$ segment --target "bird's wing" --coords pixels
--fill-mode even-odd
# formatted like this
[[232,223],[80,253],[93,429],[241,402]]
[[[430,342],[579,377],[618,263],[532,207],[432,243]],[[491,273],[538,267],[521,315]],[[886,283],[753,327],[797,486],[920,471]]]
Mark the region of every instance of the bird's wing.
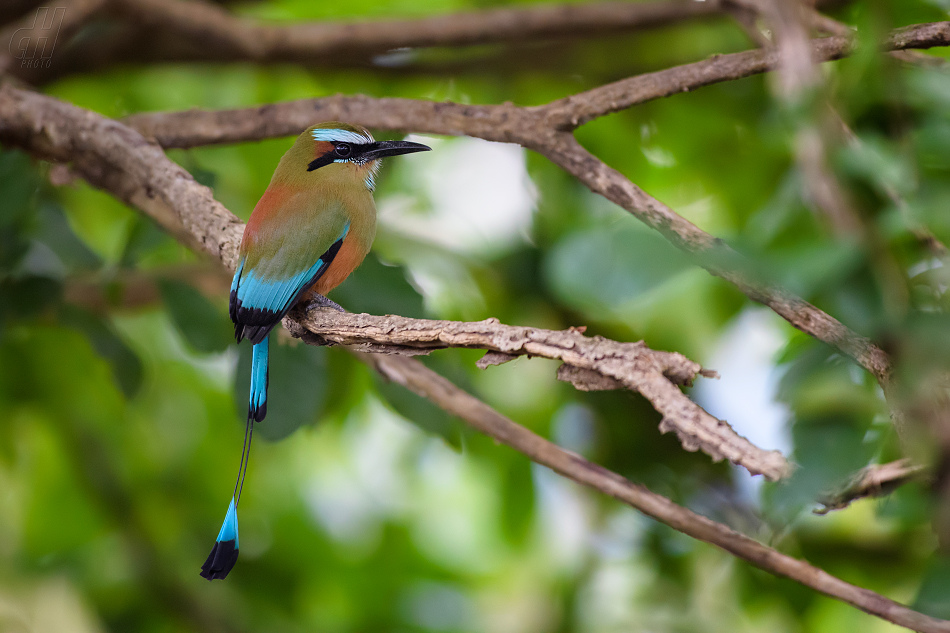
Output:
[[323,209],[301,213],[293,210],[293,200],[289,200],[287,206],[291,211],[275,214],[258,223],[250,238],[246,234],[241,256],[232,283],[230,297],[230,316],[235,325],[235,334],[238,341],[245,337],[255,344],[259,343],[294,305],[299,297],[314,284],[327,269],[339,250],[349,229],[349,221],[341,204],[331,202],[323,204]]

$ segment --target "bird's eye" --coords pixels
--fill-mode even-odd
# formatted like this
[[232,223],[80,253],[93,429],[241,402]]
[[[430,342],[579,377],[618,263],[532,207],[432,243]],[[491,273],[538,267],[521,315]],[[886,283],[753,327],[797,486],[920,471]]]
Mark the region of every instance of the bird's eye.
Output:
[[335,154],[340,157],[343,158],[350,156],[352,152],[350,145],[343,143],[338,143],[335,147]]

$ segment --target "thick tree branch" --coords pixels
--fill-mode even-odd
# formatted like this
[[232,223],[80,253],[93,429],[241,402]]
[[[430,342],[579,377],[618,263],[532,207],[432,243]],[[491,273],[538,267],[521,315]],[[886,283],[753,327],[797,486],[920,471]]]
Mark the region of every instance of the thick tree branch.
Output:
[[599,33],[653,27],[688,19],[721,13],[720,1],[671,0],[646,3],[607,2],[584,4],[541,5],[523,8],[506,8],[406,20],[277,24],[266,24],[240,18],[220,7],[199,2],[169,2],[165,0],[116,0],[119,10],[132,20],[200,42],[205,60],[311,63],[322,56],[374,54],[400,48],[471,45],[540,38],[581,37]]
[[169,160],[160,147],[121,123],[46,96],[0,85],[0,141],[27,149],[34,155],[48,160],[71,163],[73,170],[93,185],[111,192],[126,203],[142,210],[189,247],[209,254],[232,269],[244,224],[214,199],[211,190],[197,183],[187,171]]
[[28,13],[34,12],[41,0],[8,0],[0,5],[0,25],[6,25],[15,22]]
[[323,120],[344,120],[379,129],[450,135],[466,135],[498,142],[526,142],[536,134],[539,123],[528,111],[513,105],[468,105],[397,98],[374,98],[361,95],[351,96],[336,95],[329,97],[284,102],[243,109],[210,111],[198,109],[175,112],[140,113],[124,118],[123,122],[166,148],[188,148],[216,144],[243,142],[286,136],[294,136],[310,125]]
[[[49,67],[11,69],[19,79],[37,85],[71,73],[94,71],[117,64],[168,62],[216,62],[299,63],[310,65],[365,66],[373,64],[375,56],[389,51],[440,46],[460,46],[498,43],[566,40],[655,27],[683,21],[729,15],[741,20],[749,14],[748,0],[661,0],[657,2],[611,2],[506,8],[402,20],[281,24],[243,19],[212,3],[196,1],[138,0],[93,0],[107,6],[109,15],[96,39],[73,43],[66,56],[57,57]],[[72,0],[58,0],[59,5]]]
[[725,459],[772,480],[781,479],[791,472],[790,466],[779,452],[762,450],[734,431],[727,423],[712,416],[683,394],[676,385],[691,384],[697,374],[714,375],[680,354],[650,350],[644,343],[620,343],[599,337],[588,337],[576,330],[554,331],[535,328],[505,325],[494,319],[473,323],[416,319],[394,316],[383,317],[364,314],[341,314],[334,310],[316,308],[306,310],[302,306],[290,314],[293,321],[329,343],[363,346],[366,351],[380,350],[388,353],[427,353],[431,350],[452,347],[484,349],[504,354],[508,360],[520,354],[562,361],[569,370],[562,377],[584,390],[589,390],[591,377],[577,372],[588,372],[642,394],[663,417],[660,427],[662,432],[674,431],[687,451],[701,450],[717,461]]
[[[118,122],[44,96],[18,90],[0,86],[0,141],[25,148],[40,157],[71,162],[83,176],[169,227],[179,222],[178,235],[184,230],[191,234],[191,242],[229,267],[233,267],[242,224],[212,197],[210,190],[194,182],[190,175],[165,157],[160,148]],[[390,379],[430,399],[483,432],[565,476],[614,497],[684,533],[717,546],[769,572],[787,577],[893,623],[928,633],[950,633],[950,622],[929,617],[873,592],[844,582],[801,560],[794,559],[685,508],[557,446],[514,423],[410,358],[375,355],[372,360],[377,369]]]
[[290,24],[270,23],[237,17],[222,7],[202,1],[135,0],[108,0],[110,17],[96,41],[77,42],[66,57],[57,58],[49,68],[15,70],[18,78],[37,85],[71,73],[86,72],[124,63],[187,62],[209,62],[299,63],[309,65],[371,65],[375,56],[397,49],[573,39],[655,27],[680,21],[720,16],[731,0],[662,0],[658,2],[606,2],[582,4],[554,4],[464,12],[414,19],[375,21],[294,23]]
[[885,44],[886,50],[924,49],[935,47],[941,47],[950,45],[950,22],[936,22],[924,24],[911,25],[897,29],[889,35]]
[[[425,354],[437,349],[457,347],[489,350],[489,355],[477,363],[482,368],[510,361],[522,355],[563,361],[556,376],[584,391],[628,388],[641,393],[664,417],[660,426],[662,432],[675,432],[686,450],[701,450],[716,460],[726,459],[773,481],[790,474],[791,466],[778,451],[762,450],[739,435],[725,422],[711,416],[679,390],[677,385],[691,385],[696,376],[717,377],[715,373],[677,353],[653,351],[643,343],[621,343],[597,337],[585,337],[577,327],[563,332],[505,325],[494,319],[476,323],[414,319],[392,316],[383,317],[364,314],[340,314],[316,308],[308,310],[301,306],[284,322],[287,329],[302,338],[319,336],[322,343],[350,345],[361,351],[408,355]],[[230,282],[219,267],[187,265],[151,271],[147,274],[130,270],[119,275],[120,293],[117,298],[107,297],[101,279],[72,279],[65,289],[64,300],[97,311],[103,311],[120,304],[122,308],[136,308],[159,301],[161,294],[156,281],[162,279],[186,280],[210,295],[226,296]]]

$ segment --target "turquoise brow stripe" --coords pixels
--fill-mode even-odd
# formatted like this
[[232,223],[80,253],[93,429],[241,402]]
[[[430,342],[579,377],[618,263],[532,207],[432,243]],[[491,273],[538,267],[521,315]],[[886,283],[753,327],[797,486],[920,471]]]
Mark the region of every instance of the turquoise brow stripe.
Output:
[[318,141],[341,142],[346,142],[356,144],[361,144],[370,143],[375,140],[370,136],[346,130],[338,129],[315,129],[312,133],[313,138]]

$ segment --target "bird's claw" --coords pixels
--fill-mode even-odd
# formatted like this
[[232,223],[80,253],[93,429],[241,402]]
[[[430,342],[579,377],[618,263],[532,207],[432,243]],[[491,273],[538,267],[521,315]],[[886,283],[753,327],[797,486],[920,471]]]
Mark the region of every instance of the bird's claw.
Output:
[[311,296],[312,297],[307,306],[308,309],[329,307],[340,312],[347,312],[340,305],[321,294],[313,292]]

